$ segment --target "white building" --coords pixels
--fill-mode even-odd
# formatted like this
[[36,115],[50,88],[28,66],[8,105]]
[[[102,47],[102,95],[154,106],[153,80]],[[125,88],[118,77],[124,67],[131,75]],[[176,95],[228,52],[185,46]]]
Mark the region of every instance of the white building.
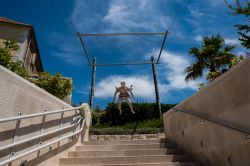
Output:
[[22,62],[23,62],[23,66],[28,70],[31,75],[35,74],[38,72],[42,72],[43,68],[39,52],[38,46],[35,35],[34,29],[32,25],[18,22],[13,20],[7,19],[9,18],[0,17],[0,45],[3,41],[7,40],[11,40],[13,39],[18,43],[19,47],[19,50],[13,54],[13,60],[18,60]]

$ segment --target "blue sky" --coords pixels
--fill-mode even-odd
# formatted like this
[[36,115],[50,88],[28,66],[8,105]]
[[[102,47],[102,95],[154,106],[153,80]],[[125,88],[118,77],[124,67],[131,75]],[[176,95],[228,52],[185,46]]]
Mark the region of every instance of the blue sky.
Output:
[[[34,26],[42,59],[44,69],[52,73],[61,72],[64,76],[73,78],[73,102],[78,104],[80,102],[87,102],[89,91],[91,75],[91,68],[87,66],[86,58],[83,55],[81,46],[79,40],[75,35],[76,32],[87,33],[131,32],[164,32],[168,27],[171,34],[167,39],[166,47],[164,49],[161,60],[161,64],[157,66],[161,99],[162,103],[176,103],[183,100],[197,91],[197,86],[195,86],[203,80],[196,80],[187,84],[184,80],[184,76],[183,70],[193,61],[188,54],[189,48],[195,46],[199,47],[202,36],[220,34],[224,37],[227,44],[237,44],[238,46],[234,53],[239,54],[245,51],[239,44],[237,32],[233,26],[234,24],[245,22],[244,18],[231,16],[223,1],[225,0],[192,0],[188,1],[184,0],[76,0],[72,1],[66,0],[48,0],[40,1],[26,0],[24,1],[12,0],[1,2],[0,11],[0,16],[6,17],[18,21],[31,24]],[[112,95],[114,91],[114,86],[111,81],[117,85],[121,80],[125,80],[129,85],[137,78],[134,90],[137,101],[150,102],[154,101],[154,91],[152,79],[151,68],[148,64],[148,66],[110,67],[98,67],[97,72],[95,105],[99,105],[105,107],[106,103],[112,101]]]

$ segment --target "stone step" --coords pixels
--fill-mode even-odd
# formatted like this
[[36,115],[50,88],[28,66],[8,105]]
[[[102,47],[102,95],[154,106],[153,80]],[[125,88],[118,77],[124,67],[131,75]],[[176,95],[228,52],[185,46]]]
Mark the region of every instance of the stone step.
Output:
[[[164,162],[162,163],[146,163],[130,164],[88,164],[82,166],[195,166],[195,163],[193,162]],[[78,165],[59,165],[62,166],[80,166]]]
[[125,144],[145,144],[160,143],[165,143],[165,140],[119,140],[115,141],[93,141],[85,142],[84,145],[110,145]]
[[150,155],[146,156],[141,156],[117,157],[99,157],[85,158],[71,157],[65,158],[61,158],[59,161],[60,165],[84,165],[95,164],[100,165],[119,164],[131,164],[146,163],[148,164],[153,163],[157,163],[176,162],[180,162],[191,161],[190,157],[186,155],[155,155],[153,156]]
[[170,148],[175,148],[176,146],[174,145],[162,143],[154,143],[150,144],[126,144],[108,145],[88,145],[76,146],[76,151],[99,151],[104,150],[102,151],[113,150],[126,150],[139,149],[137,150],[146,149],[153,149]]
[[96,156],[100,157],[117,156],[134,156],[151,155],[158,155],[175,154],[181,154],[185,153],[181,150],[176,148],[170,148],[168,149],[150,149],[136,150],[138,149],[132,150],[124,150],[106,151],[103,150],[99,151],[77,151],[69,152],[68,155],[70,157],[91,157]]

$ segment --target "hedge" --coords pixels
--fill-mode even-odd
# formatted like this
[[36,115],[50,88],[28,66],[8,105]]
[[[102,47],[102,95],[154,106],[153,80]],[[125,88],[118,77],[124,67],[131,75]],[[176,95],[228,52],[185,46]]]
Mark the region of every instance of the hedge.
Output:
[[[139,121],[140,122],[147,120],[159,119],[160,117],[159,113],[157,110],[157,105],[154,103],[133,103],[133,108],[136,113],[134,114],[131,113],[129,108],[127,104],[125,102],[122,106],[123,111],[122,115],[119,115],[118,107],[116,103],[108,103],[108,105],[104,111],[100,111],[96,112],[94,110],[92,121],[92,125],[100,124],[108,126],[116,126],[125,125],[126,123]],[[167,111],[171,108],[177,104],[162,104],[162,113],[166,112]]]

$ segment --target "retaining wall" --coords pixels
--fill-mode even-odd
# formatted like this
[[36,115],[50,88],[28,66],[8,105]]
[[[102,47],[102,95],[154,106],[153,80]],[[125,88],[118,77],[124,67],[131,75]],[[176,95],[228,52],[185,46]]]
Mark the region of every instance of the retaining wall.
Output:
[[[192,153],[200,165],[223,166],[233,165],[234,166],[250,166],[250,137],[247,135],[210,122],[175,110],[170,110],[164,114],[164,126],[166,138],[186,150],[188,154]],[[250,57],[242,63],[231,69],[208,85],[208,86],[200,90],[195,94],[176,106],[178,109],[197,114],[205,117],[246,131],[250,133]]]
[[[66,108],[72,108],[71,106],[38,87],[32,83],[20,77],[14,73],[5,68],[0,65],[0,118],[4,118],[8,117],[17,116],[19,112],[23,115],[41,112],[46,111],[44,110],[51,111]],[[61,156],[68,153],[64,151],[72,146],[76,143],[78,139],[77,138],[73,141],[65,140],[59,144],[53,145],[51,151],[47,148],[43,149],[38,153],[34,153],[13,163],[12,165],[20,165],[21,160],[26,160],[26,165],[49,165],[53,166],[58,164],[57,158],[61,152]],[[41,127],[42,117],[35,117],[37,118],[26,119],[21,121],[20,126],[16,133],[17,133],[17,141],[23,139],[28,138],[32,136],[40,134]],[[16,122],[14,121],[12,122],[4,123],[0,123],[0,146],[12,143],[12,139],[15,131],[16,126]],[[54,115],[49,115],[45,117],[44,132],[50,131],[54,129],[59,129],[61,121],[61,114],[56,114]],[[12,150],[16,152],[15,155],[21,154],[23,152],[38,146],[39,139],[20,146],[18,146]],[[63,116],[63,125],[67,125],[71,122],[75,112],[66,112]],[[0,160],[7,159],[11,149],[0,152]],[[45,139],[40,140],[43,143],[53,140],[57,138],[59,134],[55,134],[44,138]],[[64,135],[72,132],[72,130],[68,130],[61,134]]]

